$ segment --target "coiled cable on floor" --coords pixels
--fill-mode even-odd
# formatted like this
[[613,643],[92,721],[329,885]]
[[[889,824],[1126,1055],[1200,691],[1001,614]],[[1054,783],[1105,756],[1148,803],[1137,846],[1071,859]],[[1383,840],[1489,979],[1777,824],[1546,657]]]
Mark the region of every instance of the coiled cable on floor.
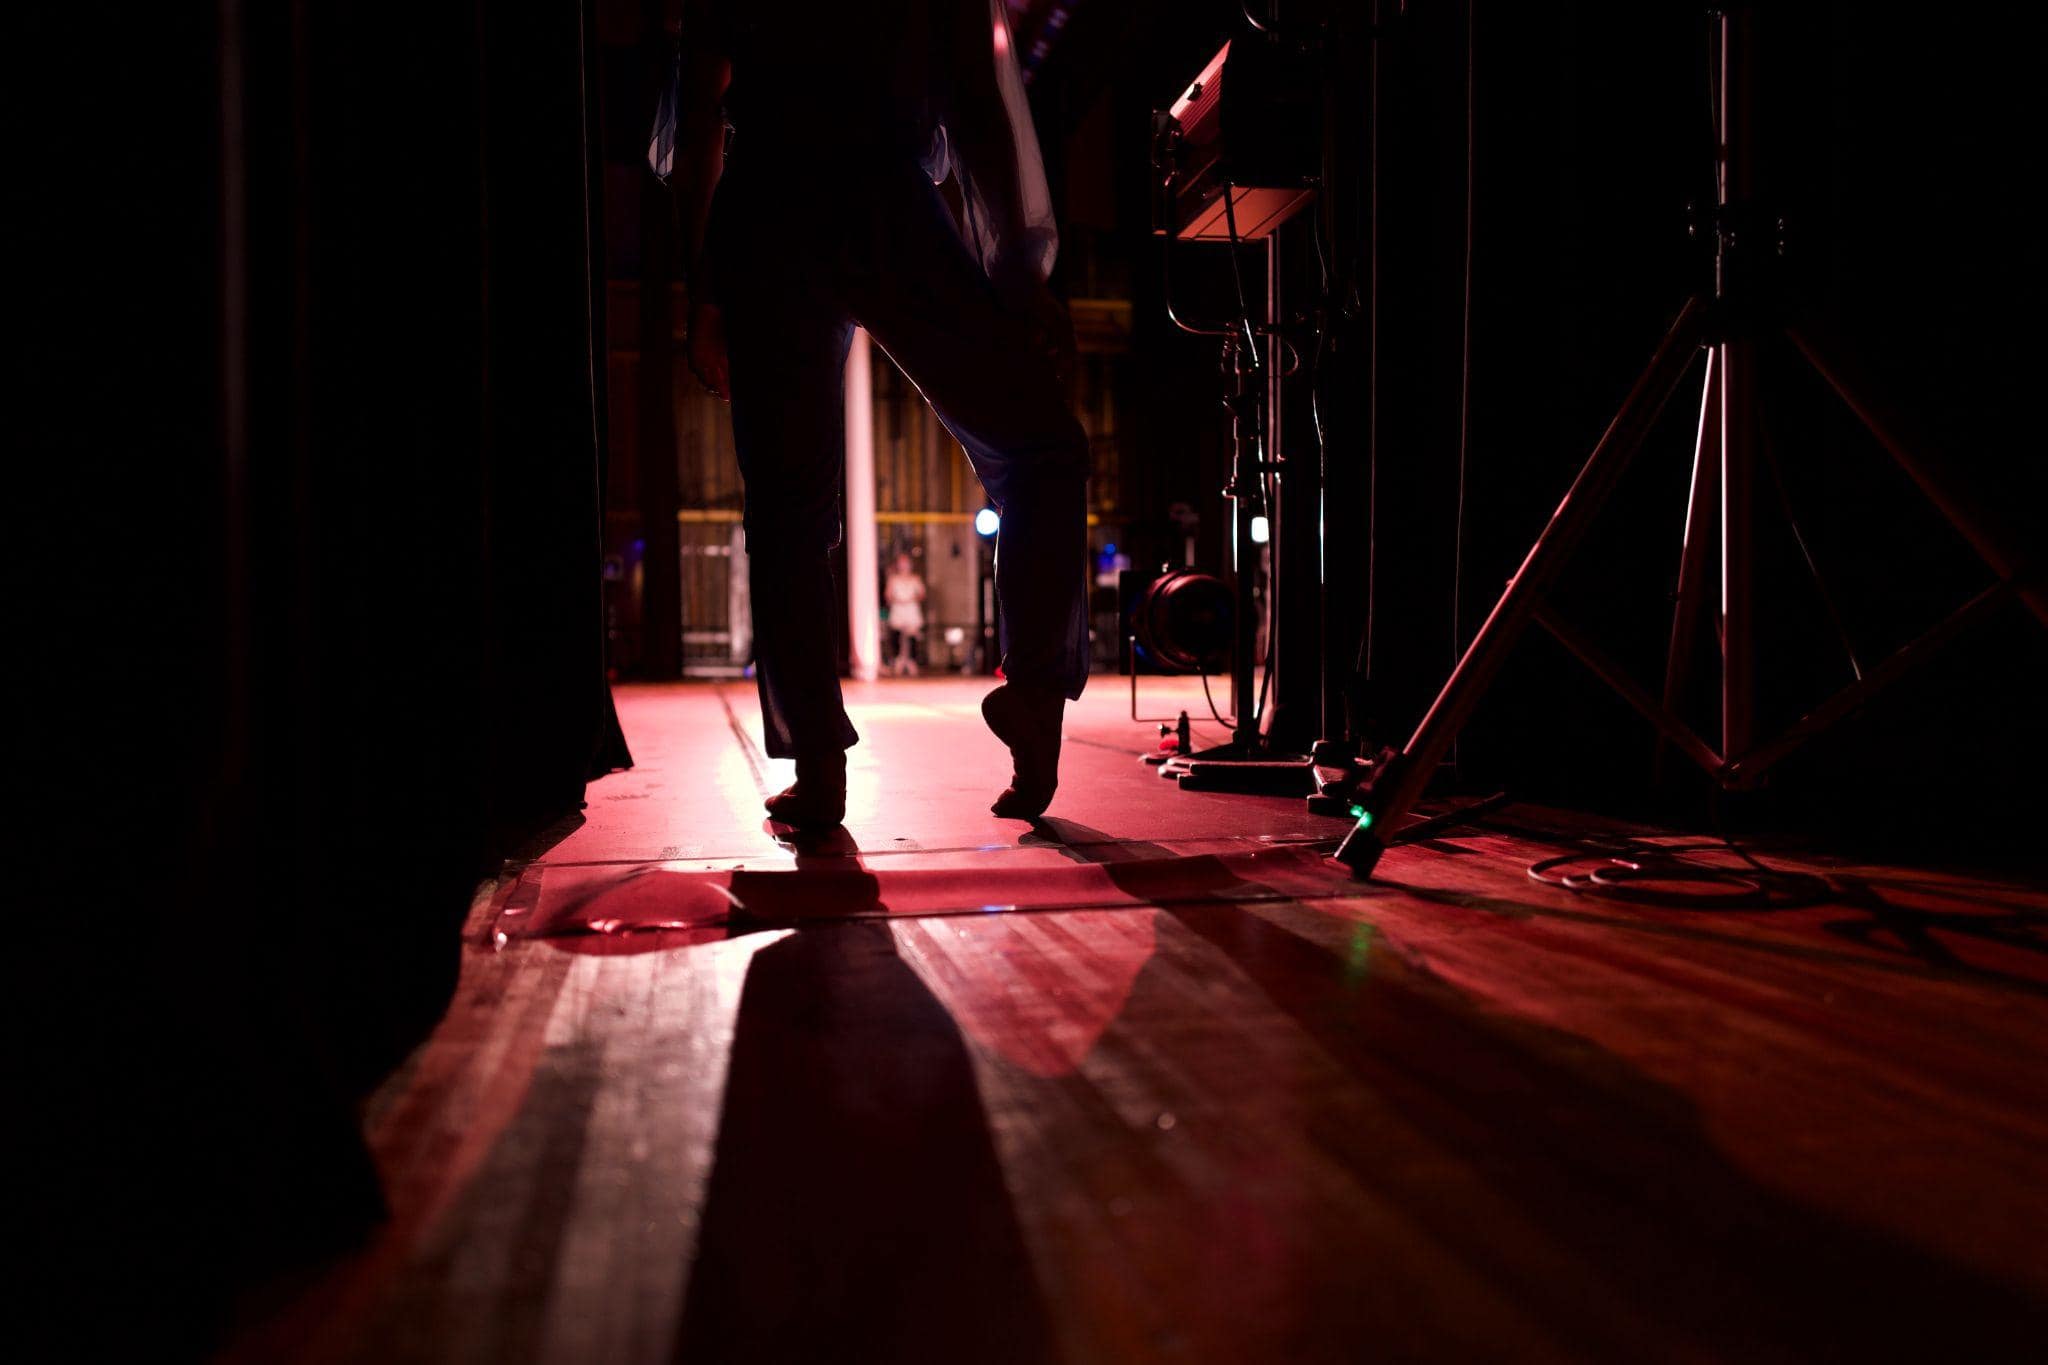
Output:
[[[1643,839],[1621,839],[1532,862],[1526,876],[1542,885],[1631,903],[1686,910],[1785,910],[1821,903],[1833,897],[1833,888],[1823,876],[1770,868],[1731,840],[1660,845]],[[1740,866],[1717,865],[1699,861],[1700,856],[1715,853],[1738,857]]]

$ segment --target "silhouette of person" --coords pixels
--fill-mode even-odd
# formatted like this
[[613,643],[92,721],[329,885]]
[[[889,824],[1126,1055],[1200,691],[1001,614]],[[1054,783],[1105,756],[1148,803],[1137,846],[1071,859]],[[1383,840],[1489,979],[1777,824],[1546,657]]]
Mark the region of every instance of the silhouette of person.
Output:
[[[1062,710],[1086,679],[1085,521],[1086,435],[1066,404],[1058,358],[1071,348],[1071,330],[1045,284],[1056,248],[1047,192],[1001,0],[875,0],[863,5],[686,0],[672,108],[674,177],[690,285],[689,361],[702,382],[730,400],[743,480],[759,687],[768,754],[796,760],[797,783],[767,801],[770,816],[798,826],[832,826],[844,816],[845,750],[858,741],[839,689],[832,553],[839,540],[843,445],[842,373],[854,326],[862,326],[912,380],[963,447],[1001,519],[996,566],[1005,683],[983,699],[984,719],[1013,752],[1013,780],[991,808],[999,815],[1035,819],[1055,792]],[[665,160],[664,125],[658,120],[651,161]]]

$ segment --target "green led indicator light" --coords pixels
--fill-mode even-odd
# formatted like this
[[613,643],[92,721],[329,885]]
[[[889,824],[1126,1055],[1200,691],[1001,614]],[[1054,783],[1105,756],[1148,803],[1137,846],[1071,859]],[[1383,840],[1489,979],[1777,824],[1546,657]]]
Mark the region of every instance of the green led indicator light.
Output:
[[1363,806],[1355,805],[1350,808],[1350,813],[1357,818],[1359,828],[1364,829],[1370,828],[1373,823],[1373,816]]

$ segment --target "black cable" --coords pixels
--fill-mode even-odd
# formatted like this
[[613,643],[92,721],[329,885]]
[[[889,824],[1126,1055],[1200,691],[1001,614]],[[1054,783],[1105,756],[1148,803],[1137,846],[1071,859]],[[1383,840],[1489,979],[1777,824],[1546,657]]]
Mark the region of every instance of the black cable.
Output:
[[[1332,668],[1329,643],[1328,564],[1329,445],[1322,410],[1322,367],[1333,306],[1331,274],[1324,244],[1321,205],[1312,217],[1312,237],[1318,262],[1320,287],[1309,367],[1309,410],[1317,457],[1318,484],[1316,541],[1319,600],[1317,654],[1325,675],[1319,689],[1327,713],[1328,678]],[[1325,713],[1321,718],[1324,735],[1330,735],[1332,717]]]
[[1317,212],[1311,215],[1312,243],[1317,259],[1321,295],[1326,299],[1331,295],[1331,272],[1325,244],[1323,238],[1323,229],[1321,207],[1319,204]]
[[1253,717],[1256,721],[1264,717],[1272,675],[1274,655],[1273,644],[1274,633],[1269,612],[1267,618],[1266,640],[1259,667],[1259,684],[1254,706]]
[[[1721,78],[1720,25],[1710,21],[1707,40],[1708,72],[1708,85],[1710,100],[1710,125],[1712,132],[1716,207],[1725,196],[1725,154],[1721,116],[1720,82]],[[1718,232],[1721,226],[1717,220],[1713,229]]]
[[[1475,68],[1474,15],[1477,0],[1468,0],[1466,33],[1464,241],[1459,431],[1451,606],[1451,667],[1454,673],[1462,656],[1462,551],[1465,522],[1470,419],[1471,415],[1473,258],[1474,254],[1475,119],[1474,72]],[[1453,738],[1449,766],[1458,769],[1460,735]]]
[[1244,284],[1239,253],[1240,241],[1234,211],[1235,185],[1227,180],[1222,186],[1231,270],[1245,342],[1251,354],[1255,373],[1264,367],[1257,343],[1257,331],[1250,313],[1247,294]]
[[[1592,847],[1531,862],[1525,873],[1531,881],[1562,890],[1662,908],[1696,910],[1783,910],[1823,903],[1834,895],[1834,887],[1821,875],[1770,869],[1733,841],[1724,838],[1718,842],[1660,845],[1639,839],[1620,840],[1607,847]],[[1746,865],[1738,868],[1719,867],[1690,860],[1697,854],[1732,852]],[[1660,889],[1645,883],[1684,883],[1708,888],[1697,893]],[[1585,872],[1564,870],[1585,862],[1598,864]]]
[[1317,609],[1316,613],[1317,711],[1319,737],[1348,736],[1348,724],[1335,713],[1331,683],[1336,673],[1331,648],[1328,534],[1330,491],[1329,445],[1322,407],[1322,369],[1332,319],[1337,313],[1329,251],[1325,242],[1325,216],[1334,232],[1339,217],[1336,167],[1339,114],[1335,92],[1341,42],[1336,30],[1328,30],[1318,49],[1322,139],[1319,194],[1310,214],[1310,236],[1317,268],[1317,296],[1311,315],[1311,349],[1308,361],[1308,410],[1316,457],[1315,546]]
[[[1240,250],[1241,244],[1234,213],[1234,185],[1224,182],[1224,197],[1227,244],[1231,259],[1232,275],[1239,306],[1240,320],[1256,374],[1264,373],[1265,367],[1257,342],[1258,331],[1251,316],[1241,268]],[[1267,578],[1266,640],[1260,665],[1260,683],[1253,717],[1263,717],[1271,682],[1274,661],[1273,582],[1275,575],[1269,571]],[[1272,414],[1269,410],[1260,424],[1259,468],[1256,473],[1261,500],[1268,510],[1269,524],[1278,492],[1273,484],[1274,462],[1268,444]],[[1283,345],[1287,344],[1275,327],[1271,333]],[[1270,407],[1269,394],[1261,400],[1263,406]]]
[[[1824,903],[1836,894],[1834,885],[1821,875],[1770,868],[1727,832],[1723,818],[1721,788],[1710,791],[1709,819],[1715,833],[1713,841],[1661,845],[1635,836],[1581,839],[1578,851],[1533,861],[1525,871],[1530,880],[1563,890],[1663,908],[1698,910],[1782,910]],[[1729,853],[1741,861],[1742,868],[1718,867],[1687,859],[1708,853]],[[1644,886],[1648,882],[1687,883],[1711,888],[1697,894]],[[1576,863],[1604,863],[1582,872],[1563,871]]]
[[[1380,369],[1379,326],[1380,300],[1379,274],[1380,242],[1379,225],[1380,187],[1381,37],[1375,32],[1369,61],[1368,232],[1368,305],[1367,444],[1368,486],[1365,624],[1357,669],[1368,684],[1373,680],[1377,591],[1377,485],[1379,442],[1378,380]],[[1371,19],[1377,31],[1381,21],[1381,0],[1374,0]]]
[[1205,699],[1210,713],[1215,722],[1226,730],[1234,732],[1236,725],[1236,716],[1226,720],[1216,708],[1210,689],[1210,675],[1204,671],[1200,676]]

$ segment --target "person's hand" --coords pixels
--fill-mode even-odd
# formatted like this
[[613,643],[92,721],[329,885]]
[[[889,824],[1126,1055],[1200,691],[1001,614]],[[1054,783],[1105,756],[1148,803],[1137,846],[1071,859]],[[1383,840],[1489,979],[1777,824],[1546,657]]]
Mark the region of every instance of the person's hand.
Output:
[[715,396],[730,400],[730,377],[725,332],[721,311],[715,304],[699,303],[690,307],[687,331],[686,356],[689,367],[702,384]]

